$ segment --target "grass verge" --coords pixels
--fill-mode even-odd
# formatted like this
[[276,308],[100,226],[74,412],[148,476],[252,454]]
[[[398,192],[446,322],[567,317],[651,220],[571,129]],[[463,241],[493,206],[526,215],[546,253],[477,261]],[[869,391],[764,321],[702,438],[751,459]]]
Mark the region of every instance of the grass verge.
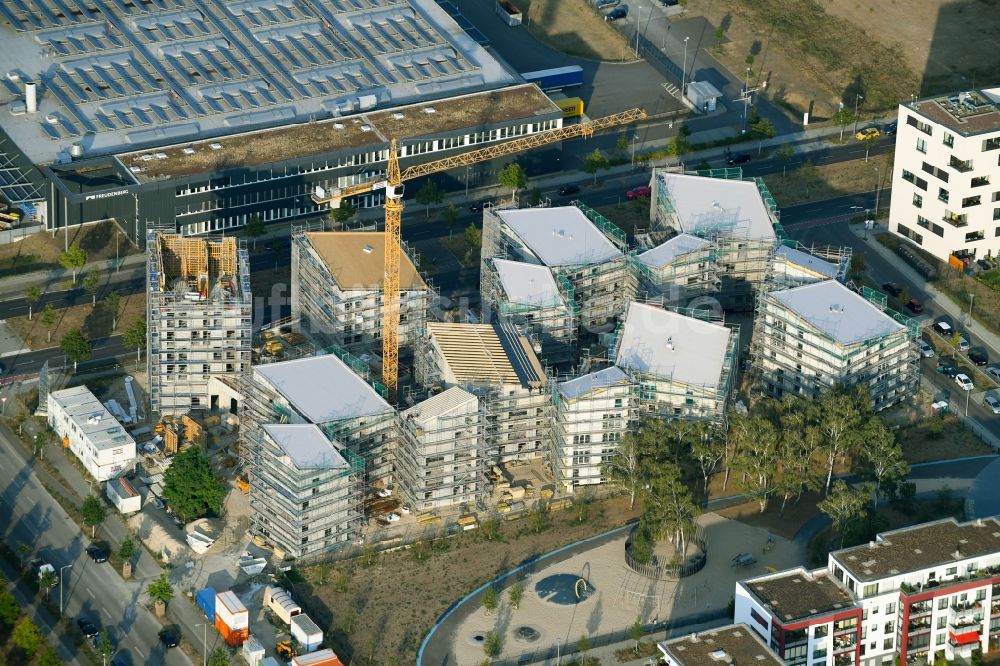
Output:
[[559,51],[574,56],[603,61],[621,61],[634,59],[634,55],[623,36],[604,20],[602,14],[593,9],[585,0],[513,0],[522,11],[523,25],[533,37]]

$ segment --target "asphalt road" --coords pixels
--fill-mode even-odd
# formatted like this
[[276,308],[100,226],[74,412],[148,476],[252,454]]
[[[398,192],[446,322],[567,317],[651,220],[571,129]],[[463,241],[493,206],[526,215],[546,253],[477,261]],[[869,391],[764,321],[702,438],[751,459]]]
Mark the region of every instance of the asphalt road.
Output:
[[[161,625],[138,599],[145,581],[124,582],[108,563],[96,564],[84,552],[90,542],[55,500],[46,491],[33,472],[33,461],[27,459],[23,449],[0,432],[0,489],[0,519],[4,523],[3,538],[8,545],[23,542],[32,546],[35,556],[41,556],[58,570],[67,565],[72,567],[63,571],[65,614],[69,618],[86,617],[107,631],[126,663],[177,666],[192,664],[180,650],[165,650],[157,638]],[[60,588],[54,588],[51,594],[58,595]]]

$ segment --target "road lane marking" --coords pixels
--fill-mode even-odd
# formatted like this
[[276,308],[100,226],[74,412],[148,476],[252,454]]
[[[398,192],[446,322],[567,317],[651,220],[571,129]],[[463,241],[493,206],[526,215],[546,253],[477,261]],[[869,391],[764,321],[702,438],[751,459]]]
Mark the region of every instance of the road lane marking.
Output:
[[102,608],[103,611],[107,616],[109,620],[113,620],[113,616],[107,611],[107,609]]
[[145,656],[141,649],[137,648],[135,648],[135,652],[139,654],[139,656],[145,659]]
[[89,594],[91,598],[95,598],[95,597],[94,593],[89,589],[91,588],[85,588],[87,593]]

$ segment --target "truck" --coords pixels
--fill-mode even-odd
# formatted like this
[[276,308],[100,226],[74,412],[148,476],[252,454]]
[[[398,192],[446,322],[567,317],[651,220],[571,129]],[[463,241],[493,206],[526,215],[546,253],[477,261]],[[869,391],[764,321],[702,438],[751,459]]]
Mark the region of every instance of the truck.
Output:
[[584,103],[582,99],[578,97],[573,97],[553,100],[556,104],[562,110],[564,119],[574,118],[583,116],[584,112]]
[[583,85],[583,69],[579,66],[566,66],[562,67],[521,73],[520,75],[527,83],[535,83],[544,92]]

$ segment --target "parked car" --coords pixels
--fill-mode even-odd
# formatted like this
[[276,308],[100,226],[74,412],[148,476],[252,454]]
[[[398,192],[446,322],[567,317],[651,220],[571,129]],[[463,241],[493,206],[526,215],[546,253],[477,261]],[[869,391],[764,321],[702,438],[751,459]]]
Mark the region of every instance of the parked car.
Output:
[[178,646],[180,641],[180,630],[176,627],[166,627],[159,632],[158,635],[160,642],[167,648],[174,648]]
[[883,135],[890,136],[896,134],[897,128],[897,122],[893,121],[884,125],[881,131]]
[[936,356],[934,350],[925,340],[919,340],[918,343],[918,347],[920,351],[922,357],[928,358]]
[[746,164],[751,162],[751,156],[747,153],[738,153],[740,154],[731,155],[727,160],[727,165],[739,165]]
[[986,374],[996,381],[1000,383],[1000,367],[992,366],[985,370]]
[[579,193],[580,191],[580,186],[573,184],[568,184],[561,187],[558,192],[560,196],[566,196]]
[[109,554],[108,549],[102,546],[96,545],[91,545],[86,550],[87,555],[96,563],[102,563],[107,561]]
[[400,509],[401,513],[405,515],[410,513],[411,509],[409,505],[403,504]]
[[666,7],[676,6],[678,5],[680,0],[660,0],[661,4]]
[[974,388],[974,384],[970,377],[964,373],[960,373],[955,376],[955,382],[963,389],[967,391],[972,391]]
[[892,296],[897,297],[901,295],[904,290],[893,282],[887,282],[882,285],[884,291]]
[[93,638],[97,636],[99,632],[98,627],[91,621],[85,618],[78,618],[77,623],[78,628],[85,638]]
[[481,212],[484,208],[488,206],[493,205],[493,202],[489,200],[485,200],[483,201],[474,203],[471,205],[469,207],[470,212],[476,213]]
[[383,519],[387,522],[391,523],[394,522],[398,522],[401,518],[400,514],[393,512],[383,516]]
[[600,10],[610,8],[620,4],[620,0],[597,0],[596,5],[596,9]]
[[392,490],[388,488],[380,488],[376,493],[378,497],[383,498],[387,498],[391,496]]
[[855,135],[857,140],[862,141],[869,139],[874,139],[879,137],[880,135],[879,129],[873,126],[869,126],[861,129]]
[[977,262],[981,269],[985,271],[992,270],[992,264],[984,259],[978,259]]
[[632,200],[642,198],[647,198],[651,196],[651,188],[648,186],[639,186],[627,191],[626,196],[628,200]]
[[964,336],[960,336],[960,338],[957,347],[957,351],[964,353],[968,352],[970,348],[970,344],[968,339]]
[[628,8],[625,4],[617,7],[610,12],[605,16],[605,21],[614,21],[622,19],[628,16]]
[[987,353],[981,349],[977,348],[969,350],[968,355],[969,360],[973,362],[977,366],[985,366],[990,362]]
[[949,377],[953,378],[957,376],[958,370],[956,366],[950,363],[945,361],[939,360],[938,364],[937,371]]
[[935,323],[934,325],[934,329],[943,336],[947,337],[951,335],[953,331],[953,329],[949,323],[943,320]]
[[922,313],[924,310],[924,308],[921,301],[917,299],[911,299],[907,302],[906,306],[910,311],[916,314]]
[[994,414],[1000,414],[1000,401],[996,397],[991,394],[986,394],[983,399],[983,403],[987,408],[991,409]]

